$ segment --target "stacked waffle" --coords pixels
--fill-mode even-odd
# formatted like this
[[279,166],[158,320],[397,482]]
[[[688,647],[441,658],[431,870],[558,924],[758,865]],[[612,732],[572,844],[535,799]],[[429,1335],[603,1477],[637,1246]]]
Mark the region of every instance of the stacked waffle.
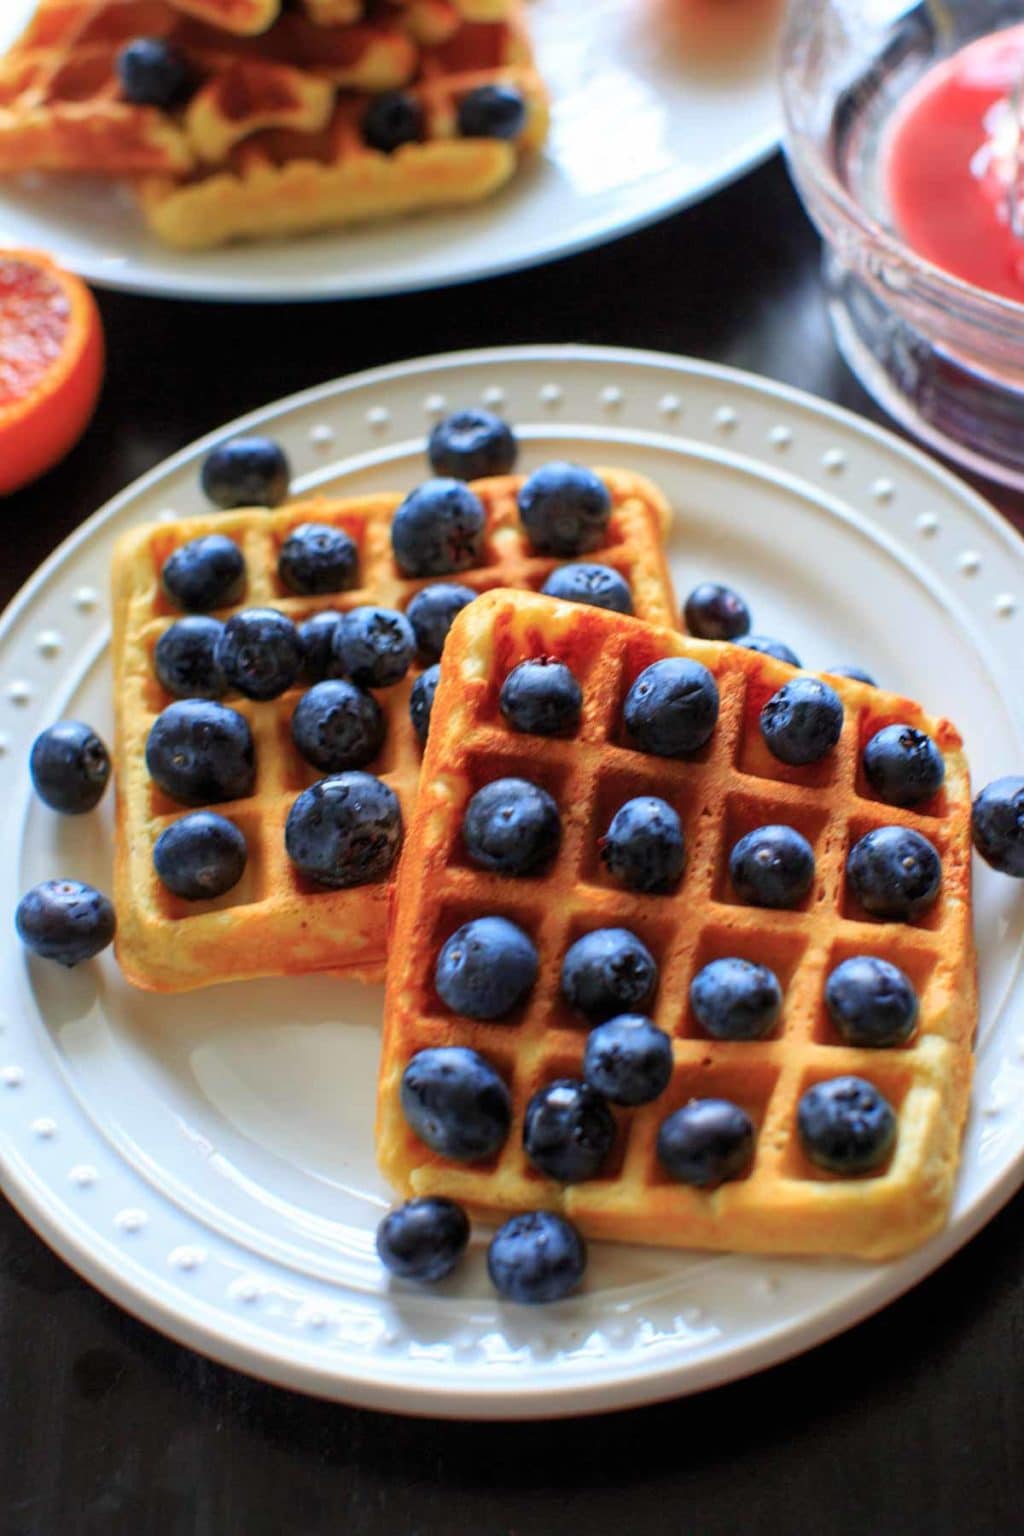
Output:
[[510,178],[524,154],[542,143],[548,112],[518,0],[308,0],[286,10],[278,0],[42,0],[28,30],[0,63],[0,174],[31,170],[95,173],[131,182],[153,232],[175,247],[199,249],[239,239],[286,235],[484,198]]

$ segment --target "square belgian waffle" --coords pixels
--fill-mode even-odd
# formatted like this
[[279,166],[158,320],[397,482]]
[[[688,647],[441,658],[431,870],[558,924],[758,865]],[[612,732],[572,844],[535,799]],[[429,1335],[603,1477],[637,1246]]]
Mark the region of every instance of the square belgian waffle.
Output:
[[[290,720],[301,686],[268,703],[255,703],[229,692],[224,701],[248,718],[256,745],[257,779],[253,796],[218,808],[245,832],[250,860],[241,884],[217,901],[194,903],[175,898],[158,880],[152,867],[152,848],[161,831],[186,810],[160,791],[146,772],[145,743],[154,719],[172,700],[156,679],[152,657],[159,635],[180,615],[163,595],[159,573],[173,548],[214,531],[236,540],[245,557],[249,581],[241,602],[217,617],[251,606],[274,606],[299,622],[321,609],[346,609],[367,603],[402,608],[427,581],[404,579],[393,561],[389,529],[401,495],[382,494],[343,500],[313,499],[273,512],[246,510],[142,526],[121,536],[113,563],[113,650],[116,721],[117,829],[115,896],[119,918],[117,953],[123,972],[138,986],[173,992],[233,979],[328,969],[379,978],[385,957],[387,882],[339,891],[319,887],[299,875],[286,856],[282,829],[296,795],[320,777],[291,743]],[[630,582],[636,613],[657,624],[677,623],[675,601],[660,540],[671,513],[660,491],[643,477],[613,469],[599,471],[611,491],[613,506],[606,545],[590,557],[616,567]],[[524,477],[508,476],[473,483],[487,516],[482,564],[451,579],[480,591],[496,586],[538,588],[560,561],[532,554],[519,521],[515,497]],[[278,548],[293,527],[313,520],[347,530],[360,551],[359,588],[318,598],[289,594],[277,576]],[[415,668],[403,682],[376,695],[387,717],[387,736],[379,758],[367,766],[398,793],[407,823],[415,797],[422,753],[407,712]]]
[[[378,1154],[383,1171],[404,1195],[443,1194],[494,1217],[535,1207],[562,1211],[590,1236],[687,1247],[887,1257],[911,1248],[939,1228],[948,1212],[971,1079],[976,990],[970,898],[970,788],[959,736],[949,721],[926,718],[917,704],[862,684],[829,678],[845,705],[841,742],[825,762],[789,768],[770,755],[757,727],[761,706],[795,669],[741,646],[696,641],[613,614],[529,594],[495,592],[462,612],[448,638],[417,804],[396,883],[378,1107]],[[637,1110],[615,1109],[617,1138],[599,1178],[563,1187],[532,1168],[520,1144],[525,1106],[536,1089],[559,1076],[581,1077],[586,1028],[560,998],[559,979],[563,954],[584,932],[622,925],[639,935],[659,963],[660,983],[651,1014],[673,1040],[674,1074],[664,1095]],[[398,1100],[402,1073],[417,1050],[461,1044],[478,1050],[509,1082],[513,1128],[502,1150],[488,1163],[449,1163],[427,1148],[406,1125]],[[507,1020],[480,1024],[447,1011],[433,987],[433,970],[441,945],[462,923],[485,913],[506,916],[531,934],[540,956],[539,978],[528,1002]],[[459,834],[466,802],[482,784],[512,774],[546,787],[559,805],[564,832],[559,856],[544,875],[515,879],[482,872],[468,861]],[[872,1176],[838,1177],[813,1166],[804,1156],[794,1126],[798,1099],[813,1082],[850,1073],[874,1082],[898,1113],[898,1140],[888,1164]],[[693,657],[712,670],[721,694],[720,718],[709,744],[687,760],[648,756],[630,748],[620,723],[624,696],[645,666],[667,655]],[[924,832],[942,856],[943,884],[935,906],[912,924],[876,921],[858,906],[845,880],[850,845],[872,828],[894,822]],[[694,1097],[725,1097],[744,1107],[757,1128],[756,1154],[748,1175],[706,1193],[673,1181],[656,1160],[655,1143],[661,1120]],[[839,961],[860,952],[886,957],[910,975],[920,999],[919,1028],[906,1047],[870,1050],[843,1045],[822,1002],[825,978]],[[629,892],[603,870],[598,842],[618,807],[637,794],[657,794],[680,812],[689,852],[684,879],[672,896]],[[762,1042],[721,1042],[703,1037],[688,1004],[691,979],[704,964],[731,955],[769,966],[779,978],[785,998],[777,1033]],[[785,823],[807,836],[816,854],[816,882],[798,910],[769,910],[741,905],[728,877],[728,854],[738,838],[757,826]],[[496,706],[500,685],[513,666],[539,653],[559,657],[575,671],[585,694],[581,725],[574,739],[536,738],[507,729]],[[875,800],[859,767],[862,745],[878,728],[903,721],[929,731],[943,752],[947,780],[938,795],[914,812]]]

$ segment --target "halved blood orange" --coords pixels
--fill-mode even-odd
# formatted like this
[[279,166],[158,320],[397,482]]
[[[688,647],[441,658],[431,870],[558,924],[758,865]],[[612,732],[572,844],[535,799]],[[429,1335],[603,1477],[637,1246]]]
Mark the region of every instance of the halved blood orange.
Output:
[[87,286],[42,253],[0,249],[0,494],[12,492],[58,462],[81,436],[94,410],[103,375],[104,347],[101,319]]

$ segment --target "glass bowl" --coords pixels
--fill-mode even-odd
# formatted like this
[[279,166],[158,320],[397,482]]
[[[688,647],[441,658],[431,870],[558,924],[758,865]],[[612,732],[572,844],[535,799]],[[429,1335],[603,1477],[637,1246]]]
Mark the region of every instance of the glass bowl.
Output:
[[935,448],[983,474],[1024,491],[1024,304],[986,292],[933,265],[903,243],[889,215],[881,161],[887,126],[911,86],[930,68],[974,40],[1022,21],[1021,0],[921,0],[791,0],[783,41],[781,81],[785,122],[784,145],[795,186],[825,241],[824,270],[832,326],[840,350],[865,387],[892,416]]

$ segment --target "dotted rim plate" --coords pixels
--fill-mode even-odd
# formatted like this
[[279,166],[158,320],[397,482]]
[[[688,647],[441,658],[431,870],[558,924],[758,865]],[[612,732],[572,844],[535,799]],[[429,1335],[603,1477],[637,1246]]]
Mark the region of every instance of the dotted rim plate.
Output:
[[[254,1206],[193,1178],[194,1158],[216,1162],[217,1147],[168,1139],[102,1101],[121,1089],[118,1053],[104,1057],[103,1031],[125,992],[110,957],[69,977],[27,960],[10,931],[0,949],[6,1003],[0,1015],[0,1145],[4,1191],[47,1242],[110,1297],[178,1340],[272,1382],[374,1407],[451,1416],[524,1417],[612,1409],[721,1383],[807,1348],[897,1297],[967,1240],[1024,1178],[1024,994],[1016,982],[1024,928],[1024,889],[983,872],[977,889],[984,1012],[975,1096],[951,1226],[907,1261],[884,1267],[595,1248],[587,1290],[548,1310],[503,1307],[485,1290],[482,1243],[476,1243],[464,1280],[428,1293],[389,1286],[372,1259],[372,1223],[331,1229],[321,1246],[280,1228],[278,1191],[267,1185]],[[424,429],[448,408],[478,399],[507,413],[523,434],[527,464],[569,450],[644,471],[674,487],[674,562],[720,559],[720,538],[707,488],[747,500],[793,585],[814,575],[813,529],[858,549],[879,590],[849,594],[867,620],[886,585],[904,593],[913,625],[888,601],[877,629],[908,647],[908,675],[885,678],[897,688],[929,675],[928,709],[944,681],[967,700],[966,734],[980,781],[1024,762],[1024,710],[1012,680],[1020,643],[1024,544],[986,504],[946,472],[883,431],[792,390],[709,364],[609,349],[532,347],[466,353],[411,362],[327,385],[256,413],[184,451],[117,497],[57,550],[12,603],[0,626],[0,786],[10,858],[9,911],[23,886],[43,876],[65,846],[85,856],[90,827],[52,824],[32,804],[24,765],[32,735],[82,689],[101,686],[107,641],[106,568],[114,534],[134,522],[198,511],[197,462],[212,443],[245,427],[272,431],[291,453],[299,493],[324,484],[358,490],[421,475]],[[362,993],[365,1016],[308,1035],[312,1060],[324,1041],[359,1042],[370,1084],[377,993]],[[197,1003],[131,997],[151,1025],[153,1058]],[[309,986],[311,1021],[342,996],[339,984],[322,977]],[[369,1150],[339,1130],[338,1165]],[[925,655],[930,622],[948,637],[941,657]],[[226,988],[210,1006],[237,1007],[253,994]],[[110,1077],[88,1073],[92,1057]]]

